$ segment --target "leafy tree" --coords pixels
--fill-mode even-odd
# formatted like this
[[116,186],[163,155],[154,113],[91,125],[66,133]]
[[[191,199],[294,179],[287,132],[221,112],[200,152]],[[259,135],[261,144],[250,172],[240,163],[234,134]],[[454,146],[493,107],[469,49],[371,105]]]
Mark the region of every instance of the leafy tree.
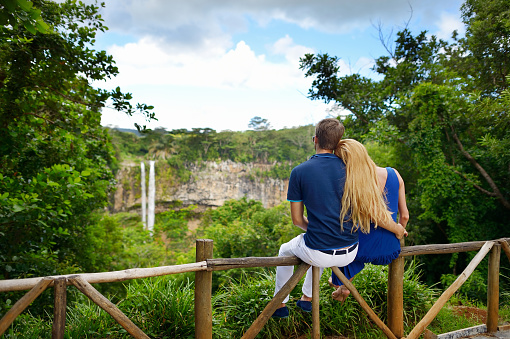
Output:
[[0,18],[1,34],[8,34],[9,28],[18,29],[20,24],[32,34],[36,34],[36,32],[45,33],[50,29],[46,22],[42,19],[40,10],[34,7],[32,2],[27,0],[0,0]]
[[[163,129],[145,132],[142,136],[116,130],[110,130],[114,143],[118,159],[134,157],[159,158],[165,157],[172,165],[181,164],[186,165],[203,161],[230,160],[237,162],[255,162],[268,164],[277,162],[290,164],[303,162],[314,153],[312,138],[314,127],[310,125],[295,128],[278,130],[233,132],[229,131],[218,132],[209,128],[195,128],[191,130],[179,129],[167,132]],[[286,177],[290,174],[290,170]]]
[[248,125],[249,128],[254,130],[257,131],[262,131],[269,130],[271,126],[267,119],[264,119],[258,116],[254,116],[250,121]]
[[466,37],[461,42],[464,46],[461,51],[469,53],[464,58],[468,61],[462,65],[466,66],[463,72],[468,75],[476,76],[473,80],[476,85],[476,89],[487,95],[492,95],[498,93],[507,88],[509,83],[507,77],[510,73],[510,7],[507,0],[493,0],[489,1],[471,0],[466,0],[461,8],[463,20],[467,27],[466,32]]
[[[109,91],[91,87],[90,82],[110,78],[118,74],[113,59],[105,52],[92,49],[96,32],[106,30],[96,4],[87,5],[73,1],[58,3],[40,0],[29,3],[19,0],[1,2],[3,17],[7,16],[7,23],[3,22],[0,38],[0,235],[0,279],[65,273],[93,267],[85,265],[87,255],[93,254],[89,247],[95,245],[87,240],[95,231],[93,212],[106,206],[108,193],[112,187],[113,177],[110,168],[115,165],[109,134],[100,125],[101,111],[110,99],[113,107],[130,115],[138,112],[148,119],[154,118],[152,107],[144,104],[130,104],[131,94],[122,92],[119,88]],[[30,20],[35,20],[41,24],[32,29]],[[49,28],[43,35],[43,20]],[[19,19],[23,25],[11,22]],[[40,13],[41,18],[33,14]]]
[[383,77],[377,81],[355,74],[342,77],[338,76],[338,58],[323,54],[316,55],[308,54],[301,59],[301,67],[314,81],[308,95],[313,99],[333,101],[353,114],[344,120],[347,135],[366,141],[374,140],[393,146],[396,152],[396,166],[404,177],[412,213],[410,227],[418,236],[415,240],[431,242],[453,242],[492,239],[508,234],[508,220],[510,216],[509,154],[506,149],[510,142],[507,88],[509,63],[508,42],[509,13],[507,1],[495,0],[486,1],[467,0],[462,9],[463,19],[467,26],[466,38],[458,39],[455,31],[452,44],[422,32],[416,36],[406,29],[397,34],[395,49],[389,51],[389,55],[377,58],[374,69]]

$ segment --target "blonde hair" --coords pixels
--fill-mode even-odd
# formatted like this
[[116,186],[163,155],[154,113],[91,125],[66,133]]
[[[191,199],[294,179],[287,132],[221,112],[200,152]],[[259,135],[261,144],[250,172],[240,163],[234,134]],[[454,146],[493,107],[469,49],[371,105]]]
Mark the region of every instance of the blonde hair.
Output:
[[376,227],[380,224],[390,224],[393,220],[387,206],[385,195],[378,186],[378,180],[376,172],[376,165],[369,155],[365,147],[360,143],[353,139],[340,140],[335,151],[336,155],[343,160],[346,166],[346,177],[342,202],[342,206],[340,218],[341,227],[343,231],[343,221],[350,210],[350,219],[353,223],[355,229],[359,229],[364,233],[369,233],[370,229],[370,221],[374,222]]

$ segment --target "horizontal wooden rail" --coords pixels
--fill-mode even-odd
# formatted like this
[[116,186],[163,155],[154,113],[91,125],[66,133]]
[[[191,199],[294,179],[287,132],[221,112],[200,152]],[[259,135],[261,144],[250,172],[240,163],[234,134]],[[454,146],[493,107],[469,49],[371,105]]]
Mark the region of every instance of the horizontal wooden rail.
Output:
[[298,258],[293,256],[285,256],[283,257],[256,257],[234,258],[207,259],[207,264],[208,268],[213,271],[226,270],[237,268],[264,267],[285,266],[299,265],[302,261]]
[[[247,257],[245,258],[226,258],[210,259],[196,263],[148,268],[142,268],[128,269],[120,271],[78,274],[85,280],[90,283],[99,283],[118,282],[127,280],[182,273],[189,272],[227,270],[237,268],[264,267],[282,266],[299,265],[302,261],[296,257]],[[429,254],[444,254],[480,250],[486,241],[477,241],[475,242],[470,242],[447,244],[422,245],[402,247],[400,257]],[[0,292],[28,290],[34,287],[42,278],[36,278],[0,280]],[[494,241],[501,242],[506,254],[510,256],[510,249],[508,245],[509,238],[503,238]],[[53,279],[62,278],[68,278],[77,274],[69,274],[71,275],[53,276],[49,278]]]
[[409,246],[403,247],[400,255],[401,257],[418,255],[435,254],[443,254],[463,252],[472,251],[476,251],[482,248],[486,241],[477,241],[475,242],[467,242],[461,243],[443,244],[423,245]]
[[[47,277],[50,279],[67,278],[79,276],[89,283],[99,283],[118,282],[127,280],[152,277],[189,272],[203,271],[207,270],[207,262],[205,261],[195,263],[169,266],[165,266],[150,268],[141,268],[129,269],[118,271],[94,273],[74,274]],[[39,277],[37,278],[0,280],[0,292],[14,291],[29,290],[35,286],[43,278]],[[67,285],[71,284],[68,280]],[[50,286],[54,285],[52,281]]]
[[[101,283],[118,282],[133,279],[145,278],[166,275],[190,272],[227,270],[235,268],[263,267],[284,266],[299,265],[302,261],[296,257],[289,256],[287,257],[254,257],[238,258],[210,259],[196,263],[148,268],[142,268],[128,269],[120,271],[63,275],[59,276],[50,276],[51,279],[64,278],[68,278],[78,275],[86,281],[90,283]],[[0,280],[0,292],[28,290],[34,287],[42,278],[35,278]]]

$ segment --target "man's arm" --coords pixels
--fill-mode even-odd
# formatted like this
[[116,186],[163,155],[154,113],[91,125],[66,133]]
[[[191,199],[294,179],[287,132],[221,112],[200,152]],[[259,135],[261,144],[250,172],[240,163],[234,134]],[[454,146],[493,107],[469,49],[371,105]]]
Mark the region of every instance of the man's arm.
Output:
[[304,205],[302,201],[298,202],[292,202],[291,200],[290,204],[292,221],[294,225],[302,229],[306,232],[307,230],[308,225],[308,221],[306,217],[304,215]]
[[405,229],[400,223],[396,223],[392,220],[390,224],[386,224],[378,223],[378,226],[383,228],[395,234],[398,239],[402,239],[403,237],[408,235],[407,231]]
[[398,172],[399,171],[395,170],[396,173],[399,181],[399,190],[398,205],[399,223],[405,228],[409,219],[409,213],[406,202],[405,191],[405,185],[403,180],[401,176]]

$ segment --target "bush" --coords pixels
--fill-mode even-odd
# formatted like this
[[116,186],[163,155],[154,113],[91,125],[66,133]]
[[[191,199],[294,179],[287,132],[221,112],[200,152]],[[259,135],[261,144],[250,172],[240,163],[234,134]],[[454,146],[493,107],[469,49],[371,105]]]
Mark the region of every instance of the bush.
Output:
[[[251,275],[246,275],[239,281],[232,281],[220,291],[215,299],[216,314],[214,331],[221,338],[239,338],[245,332],[270,301],[274,291],[274,273],[265,273],[257,276]],[[342,305],[331,298],[332,290],[327,283],[331,271],[327,268],[321,278],[320,289],[320,320],[321,332],[325,335],[346,335],[364,338],[375,338],[384,337],[383,333],[375,326],[353,297],[349,297]],[[430,306],[436,294],[434,290],[427,287],[419,282],[419,274],[416,263],[412,262],[407,266],[404,276],[404,316],[405,326],[408,330],[423,317]],[[386,321],[386,315],[388,270],[387,266],[367,265],[363,271],[355,277],[354,283],[357,289],[368,304],[382,320]],[[295,336],[305,333],[311,333],[312,324],[311,313],[303,313],[295,305],[295,301],[301,297],[301,290],[303,279],[291,293],[291,300],[287,305],[290,312],[289,318],[280,320],[270,319],[259,335],[263,338],[277,338]]]
[[[482,302],[487,302],[487,277],[482,274],[479,270],[475,270],[459,289],[456,293],[460,296],[472,300],[478,300]],[[441,277],[441,282],[445,291],[459,276],[452,274],[443,274]]]
[[[148,279],[136,280],[127,285],[127,295],[116,306],[143,331],[152,338],[194,338],[194,292],[193,285],[190,281],[178,282],[172,277],[157,277]],[[67,313],[65,338],[127,338],[131,337],[113,318],[98,306],[81,295],[81,301],[68,306]],[[17,318],[15,325],[4,337],[9,338],[50,338],[52,323],[44,321],[39,318],[28,315],[24,315]]]

